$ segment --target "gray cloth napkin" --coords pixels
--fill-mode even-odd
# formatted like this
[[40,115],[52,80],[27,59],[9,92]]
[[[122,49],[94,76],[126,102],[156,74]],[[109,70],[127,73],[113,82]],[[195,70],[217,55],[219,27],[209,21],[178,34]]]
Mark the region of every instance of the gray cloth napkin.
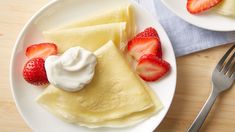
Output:
[[134,0],[150,12],[161,24],[167,33],[172,43],[175,53],[177,57],[206,49],[217,46],[232,42],[235,42],[235,32],[219,32],[206,30],[195,26],[188,23],[183,20],[174,14],[164,6],[161,0]]

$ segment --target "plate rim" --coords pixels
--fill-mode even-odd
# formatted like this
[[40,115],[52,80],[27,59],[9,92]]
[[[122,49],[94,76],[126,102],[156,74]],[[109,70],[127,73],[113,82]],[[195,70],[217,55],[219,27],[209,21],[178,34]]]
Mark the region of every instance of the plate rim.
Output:
[[10,77],[9,75],[10,85],[11,93],[13,97],[13,99],[14,101],[18,112],[25,122],[30,129],[33,130],[33,128],[29,121],[27,120],[22,111],[19,104],[18,100],[16,98],[16,94],[14,90],[13,77],[13,67],[15,55],[15,53],[17,49],[18,45],[24,34],[26,30],[29,26],[31,22],[39,16],[42,12],[44,10],[48,8],[53,4],[57,2],[59,0],[53,0],[44,5],[29,18],[22,28],[17,36],[11,55],[10,62],[10,72],[9,70]]
[[202,26],[204,25],[199,25],[195,22],[190,20],[190,19],[185,17],[169,6],[167,2],[165,1],[167,0],[161,0],[161,1],[164,5],[168,9],[173,13],[185,21],[193,25],[203,29],[211,30],[211,31],[226,32],[235,31],[235,26],[234,29],[216,29],[208,27]]
[[[173,46],[170,39],[169,38],[168,34],[167,33],[164,28],[158,20],[159,19],[153,19],[154,21],[154,23],[160,24],[158,25],[162,28],[163,32],[167,37],[168,38],[166,38],[168,42],[169,42],[171,46],[171,50],[173,51],[172,54],[173,52],[174,66],[173,66],[175,69],[175,74],[174,76],[175,78],[174,82],[173,86],[174,84],[174,89],[172,93],[169,106],[167,107],[163,106],[167,109],[166,110],[163,115],[164,115],[162,119],[161,120],[158,125],[157,125],[153,128],[152,129],[153,132],[162,122],[166,116],[166,115],[168,112],[172,104],[173,100],[174,97],[176,92],[177,78],[177,70],[176,57],[173,47]],[[145,8],[144,8],[135,1],[134,0],[130,0],[133,2],[133,1],[138,4],[141,8],[147,12],[148,12],[149,15],[153,18],[155,17]]]
[[[34,128],[23,113],[18,101],[16,98],[16,94],[14,89],[15,85],[13,81],[13,67],[14,61],[16,57],[16,54],[15,54],[20,42],[26,31],[32,22],[34,20],[43,13],[43,11],[49,8],[58,2],[60,2],[60,0],[52,0],[50,1],[44,5],[29,18],[22,28],[18,34],[11,54],[10,63],[10,72],[9,70],[10,77],[9,75],[11,93],[16,106],[18,112],[27,125],[31,130],[35,130]],[[159,125],[151,125],[153,126],[151,130],[153,131],[154,130],[158,127],[166,116],[172,104],[173,99],[175,95],[176,90],[177,78],[177,72],[176,57],[173,48],[172,44],[165,30],[162,26],[157,19],[154,19],[154,23],[157,23],[163,30],[163,34],[168,37],[166,38],[165,38],[169,43],[171,48],[170,50],[174,52],[172,52],[173,58],[173,63],[172,67],[174,67],[175,68],[174,81],[172,84],[174,86],[172,92],[171,98],[168,100],[170,100],[170,104],[166,107],[165,105],[164,108],[166,108],[165,113],[164,111],[163,116],[158,124]],[[144,10],[153,18],[154,18],[152,14],[146,9],[144,8],[135,1],[133,0],[127,0],[135,3]]]

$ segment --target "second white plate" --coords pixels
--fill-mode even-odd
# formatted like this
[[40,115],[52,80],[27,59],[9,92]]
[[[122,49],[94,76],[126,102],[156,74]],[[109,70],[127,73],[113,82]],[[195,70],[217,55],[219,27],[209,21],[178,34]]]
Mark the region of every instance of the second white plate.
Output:
[[235,31],[235,18],[224,17],[224,16],[217,14],[214,12],[205,12],[198,15],[193,15],[188,12],[186,8],[186,6],[187,0],[179,0],[181,1],[175,0],[162,0],[165,6],[178,16],[185,20],[186,21],[196,26],[206,29],[216,31]]

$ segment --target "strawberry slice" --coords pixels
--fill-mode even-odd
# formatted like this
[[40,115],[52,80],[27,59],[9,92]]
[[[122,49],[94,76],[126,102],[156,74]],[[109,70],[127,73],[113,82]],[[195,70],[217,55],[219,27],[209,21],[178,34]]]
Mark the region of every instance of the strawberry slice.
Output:
[[223,0],[188,0],[187,3],[187,10],[192,14],[197,14],[207,10],[215,6],[221,2]]
[[136,67],[136,71],[138,74],[143,80],[151,82],[151,81],[155,81],[159,79],[168,73],[170,69],[170,64],[167,62],[151,54],[146,54],[148,55],[145,55],[140,58]]
[[130,55],[136,59],[137,60],[142,56],[145,54],[152,54],[160,58],[162,57],[161,46],[160,41],[156,38],[134,38],[134,39],[128,42],[127,50],[128,50],[129,55]]
[[129,54],[135,58],[137,60],[142,56],[145,54],[151,54],[155,55],[160,58],[162,57],[161,43],[157,32],[154,28],[150,27],[148,28],[147,28],[142,32],[141,32],[138,34],[131,40],[128,43],[127,49]]
[[159,36],[157,32],[154,28],[150,27],[148,28],[147,28],[142,32],[141,32],[135,36],[137,37],[135,38],[159,38]]
[[57,53],[57,46],[53,43],[42,43],[38,44],[35,44],[31,45],[28,47],[27,48],[25,53],[28,58],[32,58],[39,57],[45,59],[49,56],[52,55],[56,55]]

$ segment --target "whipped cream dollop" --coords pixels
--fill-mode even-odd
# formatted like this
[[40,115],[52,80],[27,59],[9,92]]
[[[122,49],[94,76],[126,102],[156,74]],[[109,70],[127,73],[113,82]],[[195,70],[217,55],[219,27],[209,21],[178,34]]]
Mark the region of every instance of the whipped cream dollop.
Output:
[[93,77],[95,72],[96,60],[96,56],[91,52],[87,50],[80,47],[73,47],[64,52],[61,56],[57,56],[53,55],[48,57],[45,62],[45,67],[48,79],[50,83],[59,88],[63,89],[67,91],[73,92],[77,91],[81,89],[92,80]]

